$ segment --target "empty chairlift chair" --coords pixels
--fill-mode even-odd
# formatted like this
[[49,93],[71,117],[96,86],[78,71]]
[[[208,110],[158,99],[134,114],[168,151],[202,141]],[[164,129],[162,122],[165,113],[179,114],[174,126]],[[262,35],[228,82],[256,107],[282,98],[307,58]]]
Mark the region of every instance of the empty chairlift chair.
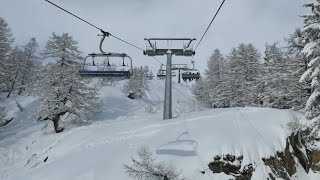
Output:
[[[166,70],[162,69],[162,66],[161,66],[157,73],[157,78],[160,79],[165,79],[166,75]],[[171,76],[176,76],[176,72],[172,71],[171,74]]]
[[[124,53],[94,53],[90,54],[85,58],[84,63],[82,68],[79,72],[82,77],[121,77],[128,78],[131,76],[132,72],[132,60],[129,56]],[[113,64],[110,62],[110,58],[114,58],[121,59],[122,57],[122,63],[118,64]],[[130,63],[129,65],[125,65],[125,59],[129,59]],[[90,58],[91,62],[88,62]]]

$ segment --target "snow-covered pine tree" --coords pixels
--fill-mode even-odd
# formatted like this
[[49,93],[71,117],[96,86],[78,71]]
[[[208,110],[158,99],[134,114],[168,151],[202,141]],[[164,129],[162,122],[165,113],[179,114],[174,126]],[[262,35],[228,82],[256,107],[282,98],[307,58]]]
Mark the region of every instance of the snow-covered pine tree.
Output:
[[6,19],[4,19],[0,17],[0,90],[5,90],[9,88],[11,73],[9,70],[8,66],[12,66],[12,64],[9,60],[9,55],[11,51],[11,45],[13,42],[13,36],[10,28],[5,20]]
[[47,42],[44,52],[44,58],[50,58],[52,62],[47,65],[42,75],[43,77],[38,84],[41,106],[41,117],[44,117],[44,120],[50,120],[53,122],[56,133],[63,131],[64,129],[60,122],[62,117],[66,114],[72,114],[81,117],[84,111],[89,110],[94,110],[98,105],[96,100],[97,90],[93,87],[89,86],[87,82],[82,79],[78,73],[81,66],[79,62],[81,61],[80,52],[78,49],[77,43],[72,36],[67,33],[60,35],[53,33]]
[[208,82],[207,84],[206,79],[201,76],[200,76],[199,80],[192,86],[192,92],[196,99],[202,103],[207,106],[210,106],[208,99],[209,99],[208,89]]
[[9,92],[7,96],[8,99],[14,90],[17,85],[17,83],[19,80],[19,79],[21,76],[22,69],[26,68],[25,60],[24,58],[24,54],[22,50],[16,46],[11,52],[9,56],[8,60],[10,63],[11,64],[7,66],[7,70],[9,70],[8,74],[10,75],[9,80],[9,86],[8,88]]
[[303,34],[305,43],[303,51],[310,60],[308,64],[308,68],[306,72],[301,76],[300,82],[307,84],[311,84],[311,94],[307,102],[305,110],[306,116],[309,120],[320,116],[320,88],[319,84],[320,72],[320,40],[319,36],[320,30],[320,4],[319,0],[313,0],[312,2],[305,4],[305,7],[311,8],[311,14],[303,16],[304,20],[304,25]]
[[36,76],[36,72],[40,69],[40,65],[38,59],[39,58],[35,55],[37,46],[38,46],[36,41],[35,38],[31,38],[31,39],[24,47],[23,45],[23,49],[16,47],[12,50],[9,57],[9,61],[13,64],[9,67],[8,67],[10,71],[10,83],[8,97],[9,99],[11,92],[17,89],[19,90],[18,94],[21,94],[25,89],[27,85],[33,85],[34,80]]
[[285,40],[287,44],[286,49],[287,47],[288,54],[303,54],[301,53],[305,45],[304,37],[304,33],[301,29],[297,28],[292,34],[290,34],[288,38],[285,38]]
[[20,94],[25,90],[27,86],[32,86],[36,79],[38,73],[41,68],[41,65],[39,61],[39,58],[36,53],[37,53],[38,44],[36,40],[36,38],[31,38],[27,44],[23,46],[24,62],[23,68],[21,70],[21,74],[19,78],[20,82],[19,94]]
[[146,95],[146,91],[149,90],[148,81],[147,81],[148,79],[145,73],[145,71],[143,67],[139,67],[141,68],[135,68],[133,69],[133,73],[129,80],[128,81],[124,86],[123,92],[127,94],[128,96],[129,97],[133,99],[140,99]]
[[299,78],[301,75],[301,65],[295,57],[296,56],[290,56],[287,51],[283,48],[278,46],[278,43],[273,43],[272,45],[266,44],[265,55],[264,59],[265,61],[263,71],[262,81],[265,86],[263,93],[263,105],[265,106],[277,108],[290,108],[297,107],[303,103],[300,95],[304,93],[298,82]]
[[148,75],[148,80],[153,80],[155,76],[154,75],[152,70],[151,69]]
[[220,102],[221,95],[219,92],[223,85],[224,84],[223,80],[223,76],[224,60],[225,62],[224,57],[220,51],[219,49],[215,49],[211,56],[210,56],[209,60],[207,64],[208,68],[206,71],[206,77],[207,87],[205,90],[209,97],[208,99],[205,99],[210,106],[215,108],[225,106]]
[[233,107],[243,106],[256,104],[258,93],[257,89],[259,84],[259,66],[260,54],[258,50],[251,44],[240,44],[237,48],[233,48],[228,57],[229,68],[226,74],[228,78],[227,80],[230,86],[231,90],[230,99],[232,100],[230,104]]
[[229,103],[231,107],[245,106],[244,100],[245,102],[244,95],[244,90],[243,83],[245,82],[244,75],[243,70],[244,72],[243,63],[238,57],[238,52],[237,48],[233,48],[227,56],[228,60],[228,69],[226,69],[226,74],[228,78],[226,80],[230,86],[229,87],[231,93],[227,93],[225,94],[228,98],[230,101]]

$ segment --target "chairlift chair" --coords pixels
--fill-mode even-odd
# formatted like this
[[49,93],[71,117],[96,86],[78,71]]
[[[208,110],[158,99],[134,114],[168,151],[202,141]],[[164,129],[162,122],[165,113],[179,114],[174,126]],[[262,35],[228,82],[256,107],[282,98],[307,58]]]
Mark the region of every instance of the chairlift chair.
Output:
[[190,62],[193,64],[193,68],[191,69],[189,69],[187,70],[182,73],[182,78],[185,82],[190,81],[196,80],[196,81],[200,79],[200,71],[194,68],[194,61]]
[[[123,53],[122,54],[118,53],[94,53],[90,54],[85,58],[84,63],[81,70],[79,71],[81,76],[84,77],[122,77],[129,78],[131,75],[133,67],[132,66],[132,59],[127,55]],[[128,70],[122,70],[112,69],[111,67],[117,68],[114,64],[110,64],[109,59],[111,58],[109,57],[122,58],[123,64],[122,62],[122,67],[127,67],[124,62],[125,58],[128,58],[130,61],[130,66]],[[107,64],[108,65],[101,63],[97,63],[97,61],[95,61],[98,56],[98,58],[102,58],[104,57],[108,59]],[[90,63],[86,62],[91,58],[92,59],[92,63]]]
[[191,69],[182,73],[182,78],[185,82],[195,80],[199,80],[200,78],[200,72],[196,69]]
[[[79,72],[82,77],[120,77],[129,78],[132,74],[133,70],[132,61],[131,57],[124,53],[115,53],[105,52],[102,48],[103,41],[105,40],[106,36],[109,36],[109,33],[105,32],[101,30],[102,34],[103,35],[99,35],[102,36],[99,47],[101,52],[102,53],[94,53],[88,54],[88,56],[84,59],[84,63],[81,70]],[[116,67],[114,64],[110,64],[109,59],[111,58],[122,58],[122,67],[126,67],[125,63],[125,59],[129,59],[130,63],[129,69],[127,70],[123,70],[116,69]],[[95,62],[95,58],[106,58],[107,60],[107,66],[106,64],[98,63]],[[92,63],[87,63],[87,61],[90,57],[92,59]],[[110,68],[114,66],[115,69]]]
[[[164,69],[162,69],[162,64],[161,66],[157,73],[157,78],[160,79],[165,79],[166,75],[166,70]],[[171,74],[171,76],[176,76],[176,72],[172,71]]]

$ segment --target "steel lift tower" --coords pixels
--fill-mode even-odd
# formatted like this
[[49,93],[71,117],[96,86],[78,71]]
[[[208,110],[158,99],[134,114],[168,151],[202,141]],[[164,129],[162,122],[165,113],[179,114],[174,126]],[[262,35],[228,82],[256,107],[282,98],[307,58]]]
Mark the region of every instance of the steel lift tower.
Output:
[[[164,106],[163,119],[172,119],[172,79],[171,75],[172,65],[172,55],[181,56],[193,56],[195,53],[192,46],[192,41],[194,41],[197,39],[193,38],[194,39],[187,38],[144,38],[147,42],[147,46],[145,52],[144,50],[144,55],[153,56],[162,56],[167,55],[166,74],[167,74],[165,82],[165,89]],[[183,48],[174,48],[170,47],[164,48],[160,47],[159,49],[157,46],[157,42],[160,41],[167,41],[167,45],[172,44],[173,41],[182,41],[183,43]]]

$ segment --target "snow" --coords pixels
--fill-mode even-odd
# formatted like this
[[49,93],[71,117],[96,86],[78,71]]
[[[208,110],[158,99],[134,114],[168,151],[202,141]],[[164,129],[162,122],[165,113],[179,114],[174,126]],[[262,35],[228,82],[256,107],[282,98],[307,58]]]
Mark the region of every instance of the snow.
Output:
[[[121,91],[124,81],[120,82],[116,87],[103,87],[100,91],[100,98],[102,102],[101,112],[88,114],[89,124],[75,127],[67,127],[65,131],[59,134],[54,134],[51,125],[41,131],[46,122],[36,122],[31,114],[35,111],[34,98],[30,97],[20,103],[27,109],[23,113],[18,111],[13,101],[9,105],[10,109],[14,109],[11,114],[19,115],[17,119],[0,130],[0,179],[7,180],[68,180],[72,179],[83,180],[100,180],[110,179],[125,180],[130,179],[124,171],[123,164],[130,164],[130,157],[136,155],[137,149],[143,146],[148,146],[157,158],[157,161],[163,161],[175,165],[177,169],[183,171],[183,177],[188,180],[204,180],[213,179],[220,180],[229,179],[233,177],[223,173],[217,174],[212,174],[207,166],[216,155],[231,154],[238,156],[243,155],[242,168],[250,163],[254,163],[255,171],[252,180],[266,179],[270,170],[263,163],[261,158],[274,155],[276,151],[282,151],[285,147],[286,137],[291,133],[286,124],[296,117],[297,113],[290,110],[281,110],[265,108],[255,108],[251,107],[222,109],[202,109],[192,96],[190,89],[186,84],[173,83],[173,101],[175,118],[170,120],[162,120],[162,115],[164,88],[164,80],[152,80],[149,85],[152,90],[147,92],[147,98],[140,100],[132,100],[126,97]],[[300,179],[319,179],[320,175],[312,172],[306,175],[301,166],[296,176]],[[150,104],[159,107],[156,112],[150,113],[144,108]],[[201,171],[207,171],[203,175]]]

